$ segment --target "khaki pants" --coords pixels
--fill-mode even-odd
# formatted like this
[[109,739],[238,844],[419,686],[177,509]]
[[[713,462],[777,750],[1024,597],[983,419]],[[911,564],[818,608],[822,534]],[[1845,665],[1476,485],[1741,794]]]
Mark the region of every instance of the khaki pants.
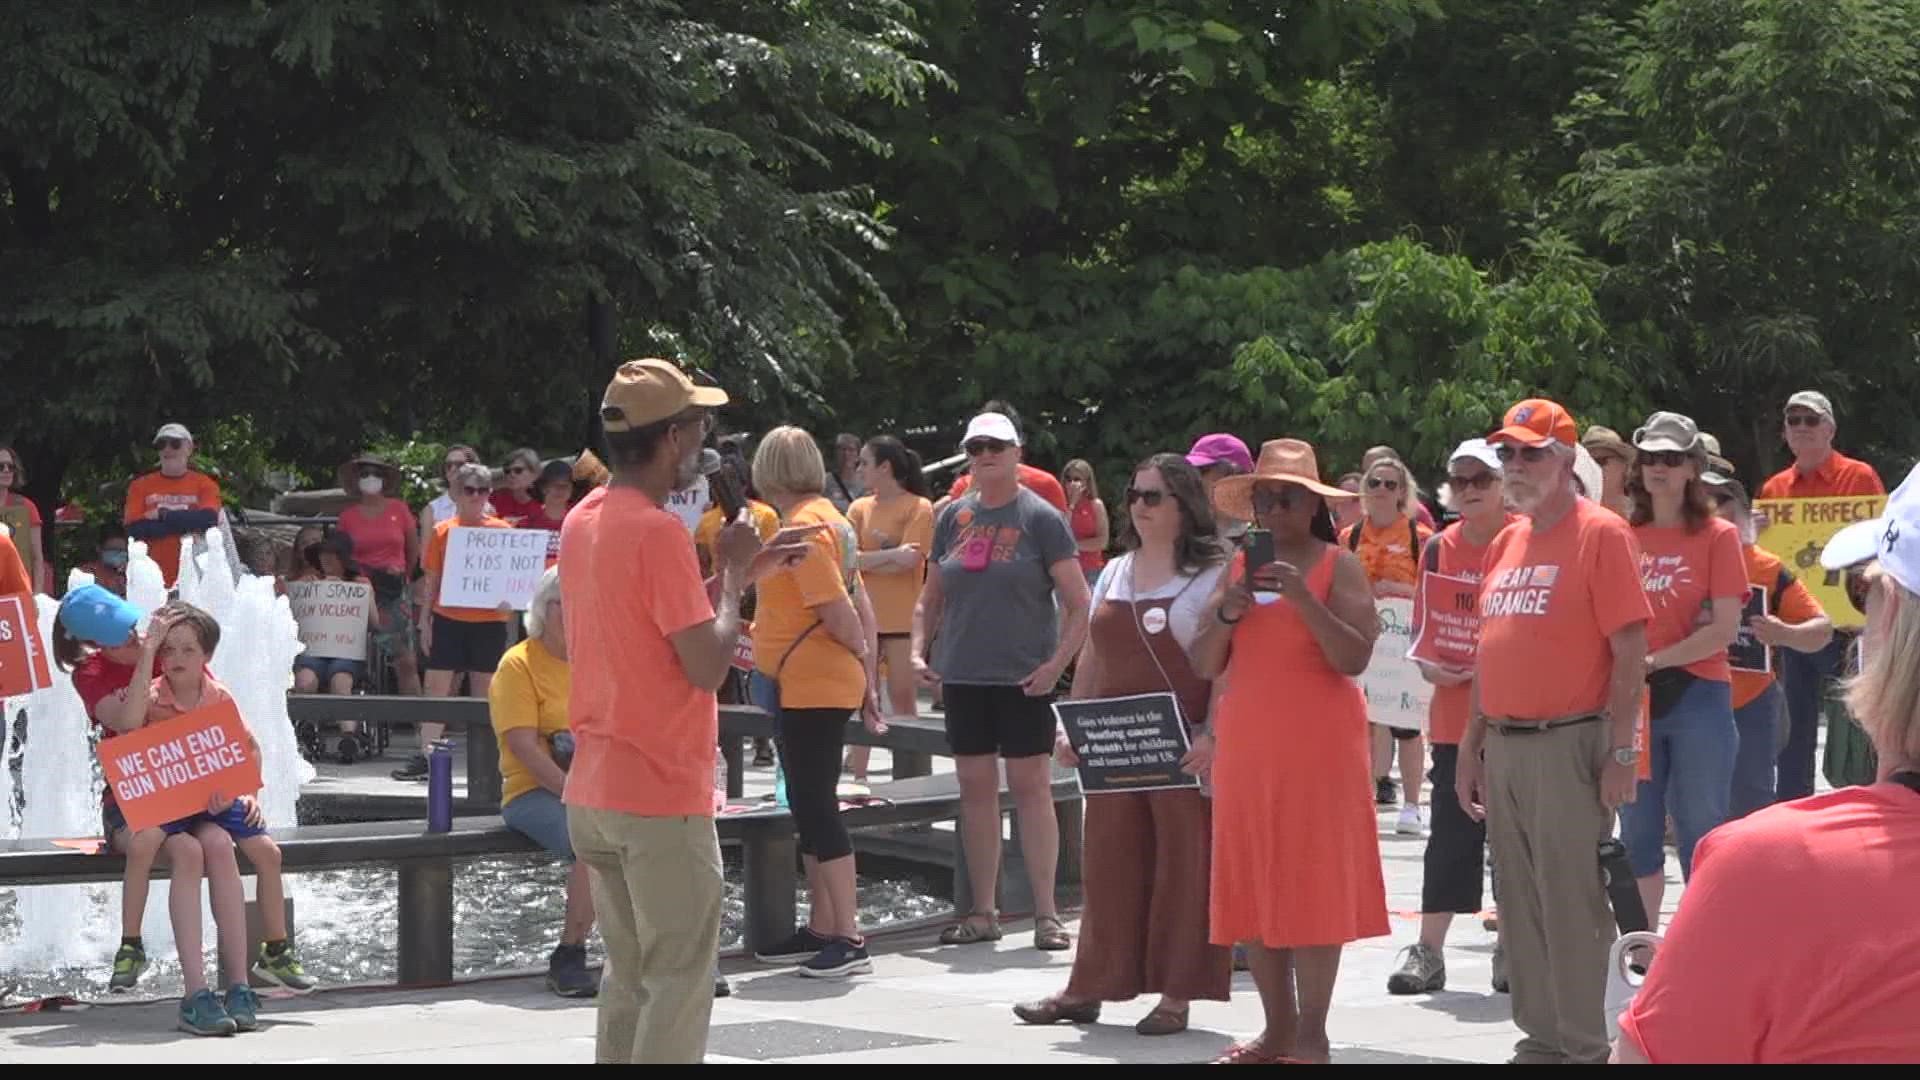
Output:
[[1525,1036],[1518,1042],[1516,1061],[1524,1063],[1604,1063],[1609,1054],[1604,1015],[1606,964],[1616,930],[1599,870],[1598,845],[1612,835],[1613,817],[1599,800],[1600,758],[1610,744],[1608,723],[1601,721],[1530,733],[1504,734],[1490,727],[1486,745],[1487,820],[1489,839],[1498,880],[1500,931],[1508,966],[1515,1022]]
[[577,858],[590,868],[593,900],[607,955],[598,1005],[596,1059],[598,1063],[703,1063],[713,998],[713,961],[717,948],[722,906],[722,862],[713,819],[705,817],[643,817],[607,810],[569,806],[569,834]]

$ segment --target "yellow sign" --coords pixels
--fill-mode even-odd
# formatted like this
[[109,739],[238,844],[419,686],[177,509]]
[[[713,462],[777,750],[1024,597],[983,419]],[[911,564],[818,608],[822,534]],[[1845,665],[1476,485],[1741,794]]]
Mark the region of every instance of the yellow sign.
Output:
[[1754,512],[1766,515],[1767,527],[1758,535],[1759,546],[1779,557],[1815,596],[1837,628],[1858,628],[1866,621],[1847,599],[1842,572],[1824,570],[1820,565],[1820,554],[1831,537],[1849,524],[1878,517],[1885,505],[1886,496],[1844,496],[1834,497],[1755,500]]
[[29,583],[37,590],[38,584],[36,557],[31,534],[31,508],[25,505],[0,506],[0,530],[8,533],[23,562]]

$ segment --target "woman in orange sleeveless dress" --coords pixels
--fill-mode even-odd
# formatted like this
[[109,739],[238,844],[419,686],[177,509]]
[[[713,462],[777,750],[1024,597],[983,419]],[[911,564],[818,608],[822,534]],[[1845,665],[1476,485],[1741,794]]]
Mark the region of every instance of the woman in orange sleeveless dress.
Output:
[[1267,1020],[1262,1034],[1227,1051],[1222,1063],[1326,1062],[1330,1055],[1326,1023],[1343,944],[1389,933],[1376,823],[1371,803],[1371,759],[1365,698],[1354,680],[1369,662],[1377,629],[1370,585],[1358,559],[1336,543],[1327,502],[1352,496],[1321,482],[1312,448],[1302,441],[1286,439],[1265,444],[1255,473],[1221,480],[1213,494],[1216,510],[1252,520],[1272,534],[1274,562],[1251,570],[1239,565],[1216,593],[1212,623],[1193,649],[1201,677],[1223,677],[1225,689],[1215,711],[1213,862],[1211,876],[1211,939],[1219,945],[1245,942]]

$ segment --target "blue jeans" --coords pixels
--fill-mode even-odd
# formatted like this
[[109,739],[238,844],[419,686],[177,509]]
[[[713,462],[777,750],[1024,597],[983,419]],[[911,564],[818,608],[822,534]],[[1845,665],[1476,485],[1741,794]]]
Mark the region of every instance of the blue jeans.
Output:
[[1624,836],[1633,873],[1642,878],[1660,873],[1664,864],[1664,836],[1667,813],[1670,808],[1675,822],[1683,880],[1690,879],[1693,852],[1701,837],[1727,820],[1732,780],[1739,738],[1734,724],[1730,683],[1694,678],[1667,712],[1652,720],[1649,748],[1652,779],[1639,783],[1635,800],[1623,808]]
[[560,798],[544,788],[535,788],[519,795],[501,807],[501,816],[507,826],[539,844],[549,852],[569,862],[575,859],[570,836],[567,809]]
[[1839,670],[1854,636],[1836,634],[1835,638],[1819,652],[1807,654],[1790,649],[1778,650],[1782,684],[1790,726],[1787,745],[1778,755],[1776,801],[1782,802],[1811,796],[1814,790],[1815,759],[1822,714],[1821,706],[1829,682]]
[[1784,723],[1785,696],[1776,680],[1760,695],[1745,705],[1735,709],[1734,716],[1739,742],[1734,766],[1728,820],[1736,820],[1774,803],[1776,788],[1776,756]]

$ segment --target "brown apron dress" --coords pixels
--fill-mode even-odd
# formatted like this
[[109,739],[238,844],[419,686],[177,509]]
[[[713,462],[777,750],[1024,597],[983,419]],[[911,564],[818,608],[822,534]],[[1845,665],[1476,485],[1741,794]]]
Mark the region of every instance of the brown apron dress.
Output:
[[[1208,943],[1212,806],[1197,790],[1100,793],[1085,798],[1083,883],[1084,899],[1078,949],[1066,994],[1076,1000],[1125,1001],[1147,992],[1188,1000],[1228,1001],[1231,981],[1231,951]],[[1114,697],[1173,690],[1190,729],[1206,721],[1211,683],[1198,677],[1172,630],[1170,599],[1125,602],[1108,599],[1095,605],[1088,634],[1099,659],[1099,678],[1089,697]]]

